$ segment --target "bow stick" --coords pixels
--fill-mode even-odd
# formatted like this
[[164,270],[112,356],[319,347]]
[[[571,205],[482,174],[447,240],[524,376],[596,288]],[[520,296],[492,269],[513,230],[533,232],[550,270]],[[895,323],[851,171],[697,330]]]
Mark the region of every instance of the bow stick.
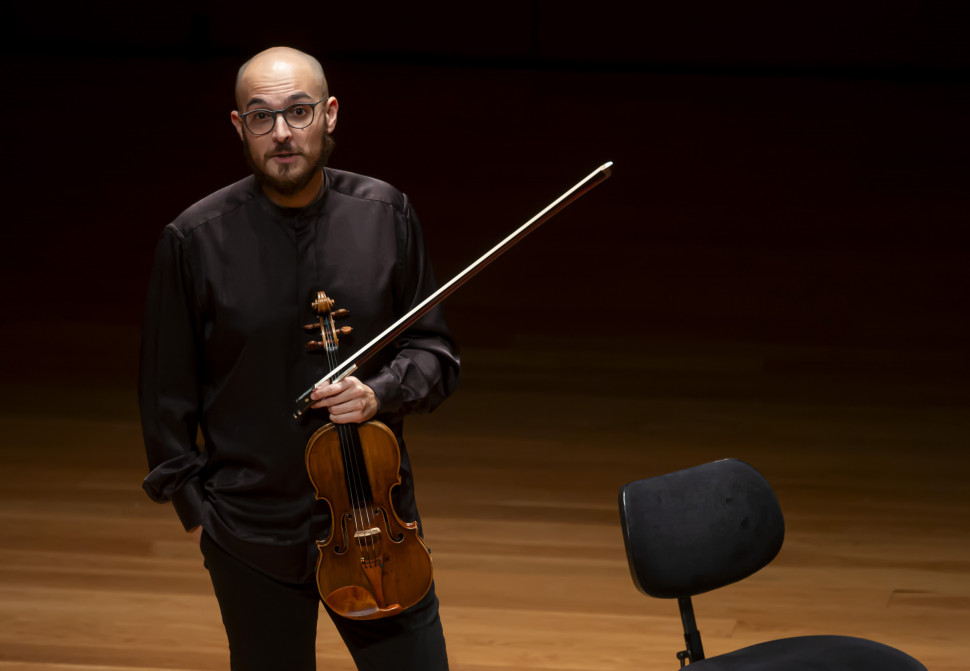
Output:
[[603,181],[612,175],[611,161],[602,165],[572,187],[449,281],[388,327],[371,341],[321,379],[296,400],[296,409],[293,415],[294,419],[299,419],[314,402],[310,397],[313,390],[324,383],[339,381],[351,373],[399,335],[426,313],[533,230]]

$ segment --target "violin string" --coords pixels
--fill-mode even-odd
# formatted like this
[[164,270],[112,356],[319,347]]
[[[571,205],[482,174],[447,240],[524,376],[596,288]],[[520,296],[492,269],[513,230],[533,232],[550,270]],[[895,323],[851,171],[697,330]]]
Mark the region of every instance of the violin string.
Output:
[[[363,457],[362,450],[362,446],[359,435],[359,426],[357,431],[349,430],[349,442],[353,447],[352,451],[355,464],[355,471],[361,474],[359,481],[362,486],[367,476],[365,463],[358,462],[358,459]],[[360,509],[363,520],[364,528],[369,529],[374,527],[370,511],[370,501],[361,493],[361,505]],[[374,554],[373,548],[374,548],[375,539],[368,533],[363,539],[362,553],[367,560],[372,559]]]
[[[355,524],[358,530],[372,528],[370,516],[369,504],[364,493],[363,477],[367,476],[358,460],[361,448],[357,432],[347,424],[336,424],[342,452],[345,470],[349,471],[348,483],[350,487],[349,491]],[[332,371],[337,366],[337,338],[331,315],[327,315],[331,329],[325,329],[326,349],[328,363]],[[370,536],[364,536],[365,542],[369,546],[373,545]],[[359,536],[357,542],[360,547]]]
[[[349,457],[348,450],[349,435],[342,424],[335,424],[342,455],[351,507],[353,512],[355,525],[359,528],[358,507],[359,493],[357,489],[357,474],[353,472],[353,464]],[[333,334],[321,322],[321,331],[325,341],[325,350],[329,367],[333,369],[335,362],[335,353],[336,347]]]

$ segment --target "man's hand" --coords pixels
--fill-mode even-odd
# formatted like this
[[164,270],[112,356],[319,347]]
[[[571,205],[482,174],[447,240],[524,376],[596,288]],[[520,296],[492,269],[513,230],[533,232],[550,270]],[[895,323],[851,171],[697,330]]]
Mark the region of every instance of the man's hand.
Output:
[[315,388],[311,394],[311,398],[314,402],[311,408],[328,408],[330,413],[330,420],[336,424],[351,423],[363,423],[374,417],[377,413],[379,404],[375,394],[372,389],[354,377],[348,376],[339,382]]

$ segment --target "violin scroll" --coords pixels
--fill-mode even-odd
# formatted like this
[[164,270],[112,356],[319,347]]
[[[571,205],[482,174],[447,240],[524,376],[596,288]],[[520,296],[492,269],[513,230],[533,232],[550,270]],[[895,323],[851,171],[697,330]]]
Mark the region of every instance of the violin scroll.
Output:
[[335,303],[332,299],[326,296],[325,292],[319,291],[317,296],[311,304],[311,308],[319,315],[330,313]]

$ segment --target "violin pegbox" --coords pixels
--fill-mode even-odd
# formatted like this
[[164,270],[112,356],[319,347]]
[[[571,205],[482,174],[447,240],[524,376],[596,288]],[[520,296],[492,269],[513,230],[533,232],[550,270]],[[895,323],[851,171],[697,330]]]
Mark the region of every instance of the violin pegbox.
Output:
[[349,334],[352,330],[351,326],[336,327],[334,320],[348,316],[350,312],[346,309],[333,309],[335,304],[334,300],[328,297],[323,291],[319,291],[311,304],[311,308],[318,316],[318,323],[312,323],[304,325],[304,330],[310,334],[320,333],[321,341],[312,340],[306,343],[306,352],[316,352],[322,350],[334,351],[339,344],[339,335]]

